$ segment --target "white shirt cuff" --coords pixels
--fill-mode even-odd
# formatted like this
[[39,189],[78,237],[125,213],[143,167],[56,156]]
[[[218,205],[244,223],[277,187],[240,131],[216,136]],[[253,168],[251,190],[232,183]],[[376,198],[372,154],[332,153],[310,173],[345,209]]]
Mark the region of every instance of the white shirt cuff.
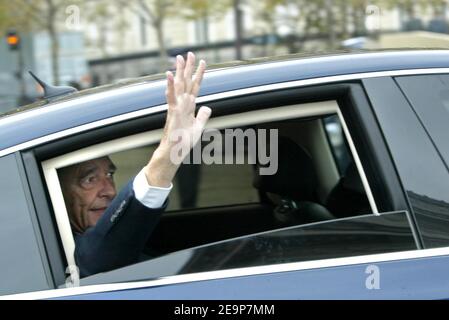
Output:
[[161,208],[168,196],[173,186],[171,183],[168,188],[149,186],[144,170],[144,167],[137,175],[134,179],[133,184],[133,188],[136,199],[140,202],[146,207],[155,209],[157,208]]

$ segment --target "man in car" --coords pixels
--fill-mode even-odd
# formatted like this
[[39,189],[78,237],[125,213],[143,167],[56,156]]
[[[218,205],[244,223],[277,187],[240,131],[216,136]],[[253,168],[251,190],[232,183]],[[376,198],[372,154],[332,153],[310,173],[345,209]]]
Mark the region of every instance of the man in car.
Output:
[[157,223],[161,214],[167,206],[167,198],[172,186],[172,181],[183,159],[187,156],[186,152],[173,152],[173,150],[189,151],[198,141],[212,111],[207,107],[201,107],[195,118],[195,99],[198,95],[205,68],[205,62],[201,60],[194,77],[192,75],[195,64],[195,55],[189,52],[186,62],[181,56],[177,57],[175,77],[171,72],[166,72],[167,80],[166,96],[168,107],[167,116],[163,134],[159,145],[146,166],[117,195],[113,179],[115,166],[107,156],[60,169],[59,174],[64,197],[75,238],[75,258],[81,277],[118,268],[137,262],[147,240]]

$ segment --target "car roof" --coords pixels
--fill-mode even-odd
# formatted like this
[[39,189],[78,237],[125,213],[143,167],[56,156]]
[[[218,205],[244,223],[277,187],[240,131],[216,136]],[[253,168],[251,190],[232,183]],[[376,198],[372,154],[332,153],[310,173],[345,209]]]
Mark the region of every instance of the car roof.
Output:
[[[292,55],[232,62],[215,66],[207,70],[200,93],[201,96],[252,87],[298,80],[361,73],[410,69],[449,68],[449,50],[389,50],[387,51],[340,53],[317,55]],[[40,101],[0,117],[0,151],[17,145],[71,128],[165,103],[165,84],[164,75],[155,75],[82,91],[52,102]]]

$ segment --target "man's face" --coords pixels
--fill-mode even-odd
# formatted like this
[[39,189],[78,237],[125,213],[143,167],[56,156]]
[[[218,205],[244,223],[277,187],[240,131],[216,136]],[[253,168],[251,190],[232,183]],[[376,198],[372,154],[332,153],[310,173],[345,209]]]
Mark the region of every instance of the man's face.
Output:
[[103,157],[78,164],[60,170],[60,176],[62,189],[66,205],[72,226],[76,232],[82,233],[88,228],[94,226],[103,214],[113,199],[116,195],[116,191],[113,176],[116,168],[112,162],[108,157]]

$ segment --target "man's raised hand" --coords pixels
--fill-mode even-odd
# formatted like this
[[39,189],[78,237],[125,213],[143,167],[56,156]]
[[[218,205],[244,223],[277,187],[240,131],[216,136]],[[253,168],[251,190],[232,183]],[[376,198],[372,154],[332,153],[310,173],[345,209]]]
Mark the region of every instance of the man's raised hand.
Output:
[[166,73],[167,81],[166,97],[168,106],[166,122],[161,142],[146,167],[146,173],[147,179],[150,185],[155,186],[165,187],[169,186],[180,164],[200,138],[207,122],[211,114],[211,109],[202,105],[195,117],[196,98],[198,95],[206,66],[205,60],[201,60],[193,78],[192,77],[193,71],[195,67],[195,55],[189,51],[186,62],[181,55],[176,57],[176,74],[174,75],[169,71]]
[[166,74],[167,78],[167,84],[166,95],[168,107],[166,124],[164,130],[163,143],[168,143],[171,147],[175,144],[189,151],[198,141],[210,116],[211,112],[210,108],[202,106],[195,117],[196,98],[199,92],[206,66],[205,60],[201,60],[193,78],[192,75],[195,65],[195,55],[189,51],[186,62],[181,55],[176,57],[176,72],[175,77],[169,70]]

